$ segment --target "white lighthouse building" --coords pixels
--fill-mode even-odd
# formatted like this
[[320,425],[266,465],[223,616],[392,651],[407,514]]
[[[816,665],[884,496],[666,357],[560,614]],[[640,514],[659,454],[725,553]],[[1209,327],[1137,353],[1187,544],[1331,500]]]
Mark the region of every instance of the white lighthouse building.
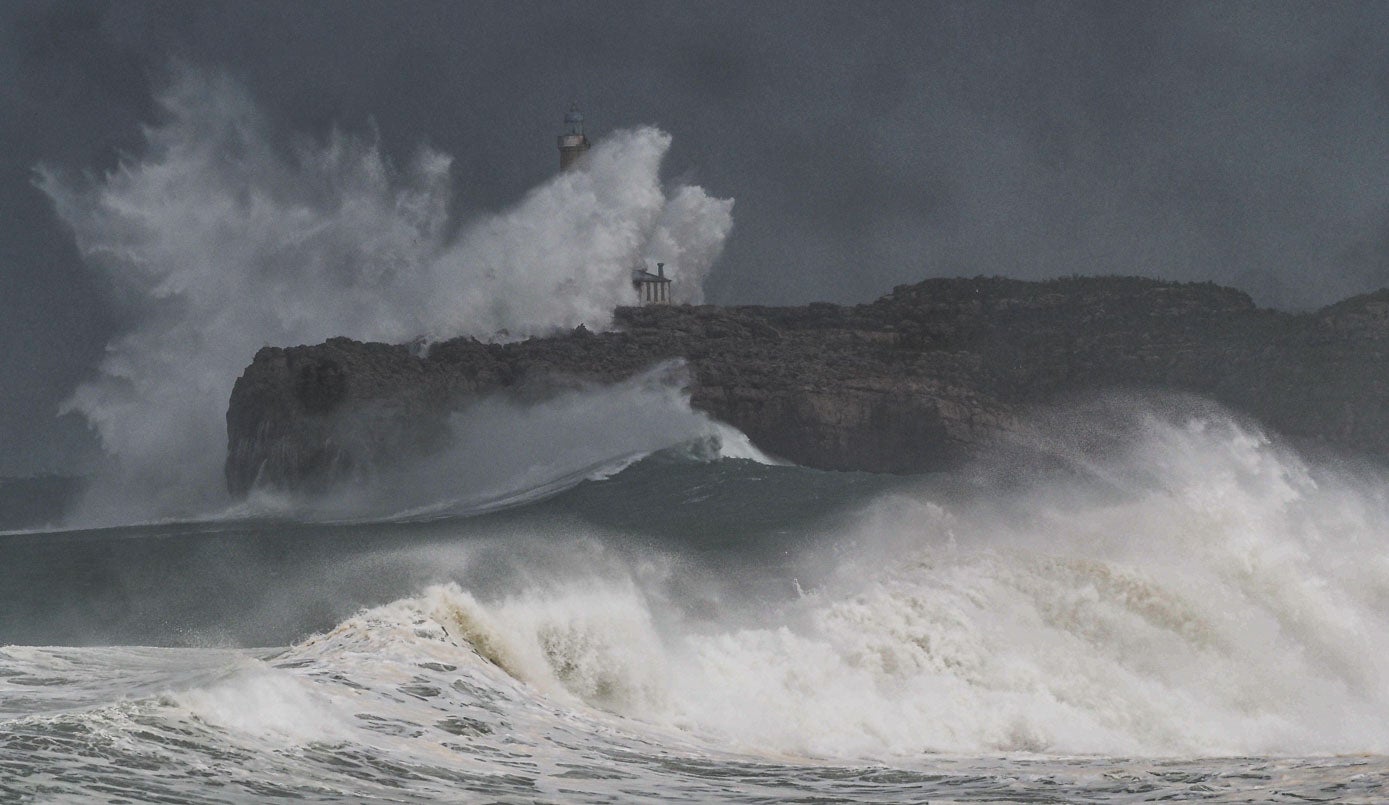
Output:
[[[566,114],[564,120],[565,129],[557,138],[561,172],[571,170],[592,145],[584,133],[584,117],[575,102]],[[653,274],[643,265],[632,269],[632,283],[638,294],[639,304],[644,305],[667,305],[672,303],[671,290],[672,280],[665,276],[665,263],[657,263],[657,272]]]
[[560,166],[562,171],[570,170],[583,154],[589,150],[590,143],[584,132],[584,118],[575,102],[565,116],[565,130],[557,137],[560,154]]

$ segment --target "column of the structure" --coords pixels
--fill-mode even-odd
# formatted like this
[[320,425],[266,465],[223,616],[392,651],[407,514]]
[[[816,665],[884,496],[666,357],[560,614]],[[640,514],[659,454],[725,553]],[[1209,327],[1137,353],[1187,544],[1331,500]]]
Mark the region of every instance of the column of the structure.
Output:
[[583,127],[584,119],[575,102],[565,117],[565,131],[558,138],[558,145],[560,153],[560,166],[562,171],[571,169],[581,156],[589,150],[590,144],[584,133]]

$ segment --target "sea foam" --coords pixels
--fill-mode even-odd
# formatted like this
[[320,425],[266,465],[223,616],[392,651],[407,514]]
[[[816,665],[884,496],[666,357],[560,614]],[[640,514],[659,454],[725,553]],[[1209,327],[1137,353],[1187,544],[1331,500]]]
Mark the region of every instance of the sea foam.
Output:
[[665,575],[647,571],[549,580],[484,602],[452,584],[427,593],[432,619],[470,624],[455,634],[541,695],[575,697],[589,706],[751,751],[847,758],[990,753],[1205,755],[1373,752],[1388,751],[1389,564],[1384,558],[1384,480],[1310,464],[1249,426],[1219,415],[1178,421],[1145,417],[1135,444],[1093,466],[1105,478],[1071,476],[1008,492],[995,489],[954,498],[930,492],[890,495],[871,505],[792,563],[797,594],[768,589],[759,603],[717,603],[714,616],[691,621]]

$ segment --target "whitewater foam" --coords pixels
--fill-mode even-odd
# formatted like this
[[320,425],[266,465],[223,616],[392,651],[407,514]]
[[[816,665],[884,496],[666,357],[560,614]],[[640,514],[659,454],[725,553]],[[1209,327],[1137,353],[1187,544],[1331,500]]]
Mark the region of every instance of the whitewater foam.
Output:
[[263,664],[259,667],[242,669],[228,678],[211,685],[170,694],[163,699],[173,706],[185,709],[189,717],[260,742],[282,747],[349,739],[355,735],[349,720],[353,714],[340,712],[329,697],[315,690],[311,682]]
[[483,603],[456,587],[433,588],[426,596],[442,622],[467,623],[456,633],[496,664],[542,693],[689,733],[738,750],[844,758],[1011,752],[1130,755],[1209,755],[1384,751],[1389,748],[1388,668],[1378,647],[1389,645],[1381,498],[1361,497],[1356,482],[1315,466],[1229,419],[1171,423],[1154,419],[1140,445],[1110,462],[1108,477],[1153,477],[1152,486],[1086,491],[1087,481],[1033,490],[1002,508],[985,497],[948,505],[907,495],[882,500],[794,569],[804,595],[770,594],[755,617],[732,608],[692,625],[649,579],[578,578]]
[[[1195,416],[1137,415],[1128,442],[1019,482],[924,480],[825,518],[768,550],[735,551],[737,532],[717,542],[733,561],[709,562],[677,544],[586,526],[579,517],[515,519],[504,526],[447,539],[375,549],[358,557],[364,568],[420,567],[418,594],[366,609],[284,650],[5,648],[0,653],[0,795],[22,794],[40,784],[54,796],[231,800],[253,796],[455,800],[461,796],[552,800],[825,798],[886,800],[1224,796],[1259,799],[1285,796],[1381,799],[1389,770],[1380,754],[1389,750],[1385,647],[1389,637],[1389,566],[1383,558],[1389,499],[1384,472],[1308,461],[1246,424],[1209,411]],[[672,480],[721,474],[819,484],[830,475],[805,469],[653,460],[609,480],[579,510]],[[292,607],[296,590],[271,603]]]
[[681,361],[666,361],[621,382],[606,385],[584,384],[542,400],[521,402],[502,396],[480,399],[450,418],[447,430],[429,456],[411,456],[394,464],[362,469],[326,493],[303,495],[253,488],[250,500],[223,511],[223,518],[276,515],[302,520],[352,521],[422,519],[473,515],[524,505],[550,497],[585,481],[606,479],[657,451],[672,449],[692,460],[744,459],[770,465],[778,463],[758,451],[744,434],[690,407],[688,367]]

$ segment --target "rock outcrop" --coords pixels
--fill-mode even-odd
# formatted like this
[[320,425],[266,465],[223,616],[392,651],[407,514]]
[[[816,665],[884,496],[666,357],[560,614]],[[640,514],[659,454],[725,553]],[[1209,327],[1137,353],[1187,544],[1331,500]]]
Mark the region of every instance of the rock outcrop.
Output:
[[412,454],[429,453],[448,437],[448,417],[484,395],[544,396],[577,383],[618,381],[664,360],[682,359],[689,365],[692,406],[738,428],[768,452],[811,467],[896,472],[948,469],[1016,427],[1023,408],[1074,394],[1112,388],[1193,391],[1253,416],[1284,434],[1389,456],[1389,290],[1350,299],[1314,313],[1296,314],[1259,308],[1242,292],[1209,284],[1178,284],[1138,278],[1070,278],[1038,283],[996,278],[932,280],[899,288],[875,302],[854,306],[755,307],[670,306],[621,309],[614,332],[576,331],[504,345],[460,339],[417,348],[332,339],[322,345],[262,349],[235,384],[228,412],[227,482],[232,493],[243,494],[254,484],[311,490]]

